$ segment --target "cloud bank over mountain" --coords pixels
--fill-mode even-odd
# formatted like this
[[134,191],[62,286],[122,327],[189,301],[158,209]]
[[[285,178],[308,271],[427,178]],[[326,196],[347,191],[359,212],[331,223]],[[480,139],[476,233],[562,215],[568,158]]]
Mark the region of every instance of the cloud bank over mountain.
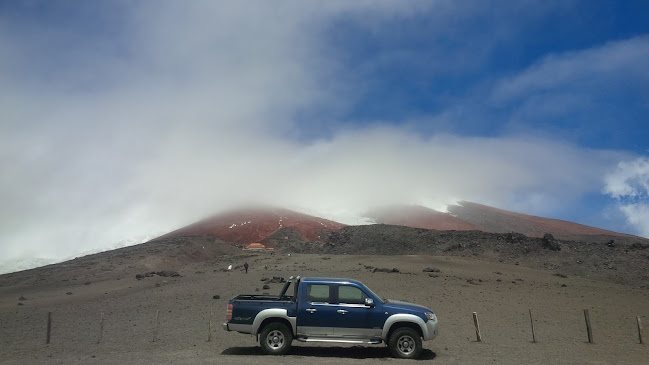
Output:
[[[639,66],[649,52],[647,37],[632,37],[572,51],[558,50],[541,55],[531,64],[477,77],[497,56],[498,45],[514,42],[511,30],[536,21],[562,4],[528,3],[534,8],[516,16],[504,9],[496,15],[504,21],[485,39],[479,39],[480,29],[468,26],[457,32],[467,41],[480,41],[477,49],[445,45],[443,41],[454,35],[444,24],[472,24],[489,13],[481,2],[422,4],[418,2],[330,1],[320,4],[300,2],[112,2],[100,4],[40,4],[42,12],[25,6],[0,14],[0,169],[0,256],[7,259],[27,257],[64,257],[136,237],[168,231],[215,212],[246,203],[272,204],[350,223],[368,207],[386,204],[421,204],[435,209],[462,199],[527,213],[559,217],[566,205],[578,204],[584,196],[601,193],[606,175],[622,168],[618,163],[639,158],[637,150],[586,143],[570,134],[583,129],[590,114],[572,120],[567,132],[555,124],[545,129],[545,118],[571,117],[587,109],[595,113],[615,113],[613,109],[594,107],[596,100],[631,83],[630,99],[636,102],[647,88],[647,69]],[[395,78],[416,84],[422,79],[432,90],[423,95],[427,107],[418,109],[409,95],[390,94]],[[622,212],[637,232],[649,237],[645,204],[624,204]],[[443,77],[465,72],[478,81],[438,91]],[[416,43],[428,38],[438,42],[415,49],[406,39]],[[439,20],[435,26],[426,26],[422,15]],[[599,133],[596,121],[585,134]],[[624,193],[616,187],[606,194]],[[382,111],[387,104],[394,114]]]

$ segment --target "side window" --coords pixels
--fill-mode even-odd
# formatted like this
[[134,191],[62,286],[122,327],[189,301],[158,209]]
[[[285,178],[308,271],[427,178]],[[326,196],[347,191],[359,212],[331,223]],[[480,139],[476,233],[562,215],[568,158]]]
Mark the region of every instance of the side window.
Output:
[[320,303],[330,303],[329,292],[329,285],[321,284],[308,284],[306,289],[307,291],[306,295],[307,301],[311,302]]
[[357,288],[352,286],[338,286],[338,300],[339,304],[364,304],[367,296],[364,292]]

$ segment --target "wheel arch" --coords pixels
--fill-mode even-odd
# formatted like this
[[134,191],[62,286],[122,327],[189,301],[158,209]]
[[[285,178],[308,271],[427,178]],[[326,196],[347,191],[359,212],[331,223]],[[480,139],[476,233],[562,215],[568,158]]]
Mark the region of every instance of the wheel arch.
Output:
[[421,336],[419,337],[425,338],[424,332],[425,322],[421,318],[414,315],[408,314],[396,314],[391,316],[386,320],[382,333],[382,339],[387,343],[392,333],[397,329],[403,327],[407,327],[411,328],[417,332]]
[[285,324],[291,331],[294,336],[296,333],[296,317],[289,317],[285,309],[280,309],[272,308],[260,311],[255,317],[253,322],[251,334],[258,336],[261,331],[268,323],[275,322],[280,322]]
[[291,324],[287,319],[278,317],[270,317],[265,319],[264,319],[260,325],[257,331],[257,336],[263,331],[264,327],[272,323],[281,323],[285,325],[289,330],[291,330],[293,335],[295,335],[295,333],[293,332]]
[[412,322],[397,322],[391,326],[387,334],[386,340],[390,340],[389,339],[393,332],[400,328],[406,327],[410,328],[414,330],[418,333],[419,336],[423,338],[423,333],[419,325],[416,324]]

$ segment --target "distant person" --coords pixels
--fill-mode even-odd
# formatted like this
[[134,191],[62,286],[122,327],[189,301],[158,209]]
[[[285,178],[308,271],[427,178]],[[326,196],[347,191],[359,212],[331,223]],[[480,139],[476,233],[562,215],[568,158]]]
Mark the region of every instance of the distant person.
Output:
[[245,273],[247,274],[248,272],[249,265],[246,261],[244,264]]

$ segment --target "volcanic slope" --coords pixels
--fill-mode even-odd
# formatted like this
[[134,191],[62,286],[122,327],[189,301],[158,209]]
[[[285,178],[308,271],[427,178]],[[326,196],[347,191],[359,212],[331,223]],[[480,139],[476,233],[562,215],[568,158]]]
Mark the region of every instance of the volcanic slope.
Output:
[[[465,257],[294,254],[290,256],[250,251],[237,255],[214,256],[206,261],[168,261],[165,266],[150,271],[175,271],[172,276],[164,276],[164,272],[141,276],[143,268],[136,267],[139,256],[158,249],[157,244],[142,244],[128,250],[97,254],[92,260],[54,268],[30,270],[21,274],[27,282],[15,283],[16,274],[0,275],[0,364],[236,364],[271,365],[308,363],[313,365],[430,363],[437,364],[647,364],[649,346],[639,344],[636,329],[636,315],[645,321],[649,312],[649,291],[575,276],[557,276],[552,272]],[[255,338],[245,334],[224,331],[219,324],[225,317],[229,299],[243,293],[278,294],[284,285],[270,279],[292,275],[354,278],[364,283],[382,298],[392,298],[424,305],[435,310],[443,330],[435,341],[424,341],[421,362],[408,362],[390,358],[385,345],[353,345],[294,341],[291,353],[284,356],[263,356]],[[170,249],[182,257],[182,250],[225,249],[236,250],[230,245],[201,240],[170,243],[160,253]],[[595,344],[587,343],[582,308],[590,308]],[[477,342],[471,313],[478,311],[483,342]],[[52,317],[51,342],[46,345],[46,320]],[[534,314],[536,342],[532,342],[529,312]],[[250,264],[248,272],[240,268],[245,262]],[[390,273],[375,269],[390,268]],[[230,265],[236,269],[224,270]]]
[[239,244],[247,244],[255,242],[264,242],[264,240],[280,230],[287,229],[297,233],[304,241],[324,241],[325,235],[343,228],[344,224],[300,213],[286,209],[272,208],[243,208],[218,214],[193,224],[179,229],[155,239],[154,241],[179,237],[210,236],[226,241]]
[[448,213],[435,210],[421,206],[415,205],[409,206],[405,205],[391,206],[378,208],[374,209],[367,213],[368,217],[372,219],[377,223],[382,224],[397,225],[418,228],[441,230],[481,230],[481,228],[472,224],[465,220],[454,216]]
[[613,239],[618,237],[637,238],[633,236],[562,220],[540,217],[513,212],[495,208],[480,204],[463,201],[456,205],[449,206],[448,211],[453,215],[481,228],[481,230],[489,232],[516,232],[532,237],[541,237],[546,233],[551,233],[556,237],[561,239],[580,240],[586,241],[591,240]]
[[508,233],[513,232],[523,234],[529,237],[541,237],[548,232],[558,239],[582,241],[606,242],[611,240],[628,239],[634,239],[638,237],[566,221],[523,214],[465,201],[447,207],[448,212],[441,212],[417,205],[375,209],[367,213],[367,216],[378,223],[439,230],[476,230],[495,233]]
[[423,255],[477,257],[484,260],[513,264],[527,267],[639,287],[649,289],[649,240],[637,237],[633,239],[622,238],[612,243],[604,243],[554,239],[551,235],[542,238],[526,236],[518,233],[492,233],[476,231],[442,231],[381,224],[362,226],[348,226],[330,234],[325,243],[297,241],[289,239],[277,241],[277,246],[282,252],[314,253],[340,255]]

